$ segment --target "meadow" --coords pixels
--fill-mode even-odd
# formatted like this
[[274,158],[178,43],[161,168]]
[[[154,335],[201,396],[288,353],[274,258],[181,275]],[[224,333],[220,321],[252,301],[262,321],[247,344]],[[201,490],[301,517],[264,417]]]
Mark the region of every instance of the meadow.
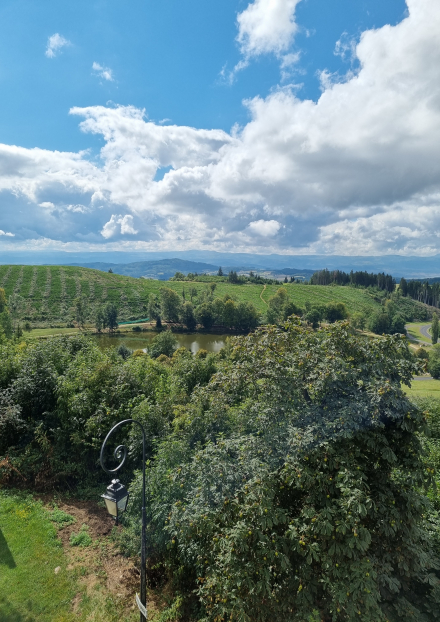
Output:
[[[162,281],[124,276],[86,268],[67,266],[37,266],[1,265],[0,270],[0,284],[5,290],[7,297],[17,294],[23,298],[21,308],[17,315],[20,320],[29,322],[35,327],[60,327],[73,325],[75,315],[74,300],[79,297],[83,298],[87,305],[86,316],[93,318],[95,310],[100,306],[110,302],[117,306],[119,321],[133,320],[145,317],[147,301],[151,293],[158,294],[161,287],[170,287],[188,300],[193,296],[195,301],[194,291],[201,292],[209,285],[204,282]],[[284,287],[295,304],[303,308],[308,300],[312,304],[325,304],[331,301],[344,302],[349,313],[361,312],[367,316],[381,308],[381,296],[367,289],[359,289],[343,286],[306,285],[301,283],[289,283],[277,285],[265,285],[253,284],[237,285],[211,276],[210,281],[216,283],[215,295],[221,297],[228,294],[237,301],[250,301],[261,314],[266,312],[268,299],[275,294],[279,287]],[[409,299],[401,299],[402,310],[407,313],[416,315],[424,306]]]

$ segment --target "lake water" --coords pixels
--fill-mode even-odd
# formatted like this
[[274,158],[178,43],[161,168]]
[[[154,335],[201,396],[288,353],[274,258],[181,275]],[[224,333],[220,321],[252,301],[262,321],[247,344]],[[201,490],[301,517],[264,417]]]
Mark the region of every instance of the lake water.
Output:
[[[200,349],[204,349],[210,352],[217,352],[226,344],[226,339],[231,334],[211,334],[197,333],[187,334],[175,333],[179,347],[186,347],[194,354]],[[157,334],[154,332],[147,332],[143,333],[125,333],[111,336],[107,334],[94,336],[102,348],[117,347],[122,344],[132,350],[145,349]]]

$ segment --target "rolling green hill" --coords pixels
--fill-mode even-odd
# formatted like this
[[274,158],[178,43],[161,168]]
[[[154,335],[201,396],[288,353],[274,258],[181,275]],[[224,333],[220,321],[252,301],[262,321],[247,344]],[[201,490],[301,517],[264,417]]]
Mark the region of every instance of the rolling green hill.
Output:
[[[157,293],[165,285],[180,293],[185,291],[186,299],[190,299],[190,291],[193,287],[198,291],[204,290],[208,285],[203,282],[189,282],[148,280],[108,273],[86,268],[67,266],[39,266],[1,265],[0,270],[0,287],[4,288],[8,297],[14,293],[23,297],[22,308],[18,314],[19,319],[41,326],[70,324],[74,316],[73,301],[78,297],[86,298],[88,304],[87,315],[92,318],[97,307],[108,302],[112,302],[118,306],[120,321],[144,318],[149,293]],[[305,285],[297,283],[284,285],[293,301],[303,308],[307,300],[312,303],[326,303],[330,301],[339,301],[345,303],[349,312],[361,311],[368,316],[380,307],[380,301],[369,290],[338,286]],[[262,313],[266,311],[268,298],[276,293],[279,285],[234,285],[212,278],[218,284],[214,295],[222,297],[227,293],[238,301],[250,301]],[[424,316],[419,313],[425,306],[405,297],[400,304],[417,318]]]

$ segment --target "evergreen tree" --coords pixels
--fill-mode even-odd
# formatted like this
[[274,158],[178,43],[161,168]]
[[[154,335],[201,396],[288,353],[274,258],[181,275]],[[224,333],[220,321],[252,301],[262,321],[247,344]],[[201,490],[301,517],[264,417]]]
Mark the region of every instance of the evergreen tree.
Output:
[[433,315],[431,329],[431,336],[432,344],[437,344],[439,336],[439,321],[438,316],[436,312],[434,312]]
[[221,265],[218,270],[218,276],[223,276],[223,271]]
[[408,285],[406,280],[402,277],[400,281],[399,287],[400,293],[401,291],[402,296],[407,296],[408,292]]

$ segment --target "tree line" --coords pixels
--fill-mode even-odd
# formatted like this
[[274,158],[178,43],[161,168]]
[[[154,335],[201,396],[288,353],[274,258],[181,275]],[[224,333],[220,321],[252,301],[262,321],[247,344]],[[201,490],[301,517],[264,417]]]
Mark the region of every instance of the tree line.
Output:
[[440,303],[440,283],[433,283],[431,284],[427,281],[424,282],[416,280],[407,280],[402,278],[399,284],[399,288],[403,296],[407,296],[413,299],[428,305],[436,307],[439,307]]
[[383,273],[376,274],[365,271],[351,271],[349,273],[339,270],[331,270],[326,269],[315,272],[310,279],[310,284],[319,285],[329,285],[333,284],[342,285],[351,285],[361,287],[376,287],[381,290],[389,292],[393,292],[396,284],[395,279],[390,275]]
[[156,326],[160,328],[163,320],[174,323],[181,323],[190,330],[194,330],[198,323],[208,330],[215,325],[242,330],[249,330],[256,327],[260,322],[259,313],[251,302],[236,302],[231,296],[227,294],[221,298],[214,295],[216,284],[211,282],[204,291],[198,292],[197,288],[182,289],[182,295],[167,287],[161,287],[159,295],[150,294],[147,306],[147,313],[150,319],[156,321]]
[[[280,280],[265,277],[255,272],[251,271],[247,274],[238,274],[236,270],[231,270],[226,274],[224,273],[222,268],[220,266],[217,275],[209,275],[204,274],[200,275],[196,273],[189,273],[186,275],[179,271],[175,273],[175,275],[168,280],[173,281],[185,281],[206,282],[208,279],[223,282],[227,282],[235,285],[256,284],[278,284]],[[293,276],[287,277],[287,276],[283,279],[286,284],[288,282],[292,283],[296,280]]]

